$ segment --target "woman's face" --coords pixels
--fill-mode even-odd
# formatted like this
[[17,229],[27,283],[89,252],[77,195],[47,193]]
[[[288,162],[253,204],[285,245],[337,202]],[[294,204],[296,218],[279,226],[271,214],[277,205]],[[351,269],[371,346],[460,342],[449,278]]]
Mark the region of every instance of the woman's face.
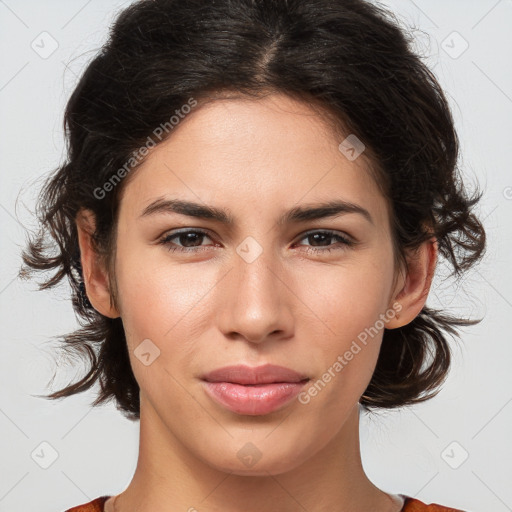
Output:
[[[340,141],[318,115],[306,105],[281,95],[274,95],[261,100],[219,100],[194,110],[174,129],[170,138],[153,149],[144,164],[131,176],[122,196],[117,237],[116,276],[120,312],[127,337],[132,367],[141,390],[141,419],[210,466],[239,474],[277,474],[296,467],[341,435],[345,422],[354,412],[375,368],[386,320],[393,317],[393,258],[387,204],[367,172],[365,155],[339,150]],[[221,404],[208,393],[203,377],[207,372],[230,365],[260,366],[269,363],[286,367],[310,378],[295,398],[268,412],[240,412]],[[231,222],[176,213],[162,203],[176,199],[223,210]],[[305,215],[279,220],[290,211],[318,207],[321,203],[350,202],[369,215],[355,211],[314,218]]]

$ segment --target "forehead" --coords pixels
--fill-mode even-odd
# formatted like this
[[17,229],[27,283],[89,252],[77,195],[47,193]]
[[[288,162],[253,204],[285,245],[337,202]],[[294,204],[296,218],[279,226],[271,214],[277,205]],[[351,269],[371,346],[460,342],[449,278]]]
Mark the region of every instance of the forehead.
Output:
[[386,214],[385,202],[369,172],[370,162],[364,153],[354,160],[350,161],[338,147],[344,139],[319,110],[305,103],[281,94],[275,94],[259,99],[218,99],[197,107],[183,117],[167,139],[151,149],[144,163],[135,171],[123,194],[125,200],[140,211],[155,197],[170,193],[210,204],[224,205],[232,201],[258,203],[263,208],[290,207],[297,203],[340,198],[363,204],[378,217]]

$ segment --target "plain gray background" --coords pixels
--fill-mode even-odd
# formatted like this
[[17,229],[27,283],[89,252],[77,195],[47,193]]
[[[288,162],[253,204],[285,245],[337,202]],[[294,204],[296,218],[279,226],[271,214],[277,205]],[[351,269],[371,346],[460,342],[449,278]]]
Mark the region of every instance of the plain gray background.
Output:
[[[28,1],[0,0],[0,42],[2,50],[0,68],[0,231],[0,313],[3,326],[0,363],[0,512],[58,512],[105,494],[120,493],[128,484],[135,468],[138,449],[138,424],[128,421],[111,405],[92,409],[93,392],[55,402],[31,396],[51,392],[82,375],[83,366],[64,368],[65,361],[58,361],[52,337],[77,327],[66,284],[52,292],[36,292],[36,283],[16,279],[26,232],[36,226],[31,212],[42,179],[65,159],[62,120],[64,106],[81,72],[105,40],[110,23],[121,8],[131,2],[104,0]],[[454,343],[455,363],[441,394],[429,402],[410,408],[361,418],[361,445],[364,467],[371,480],[383,490],[408,494],[427,503],[434,502],[474,512],[504,512],[512,510],[512,443],[510,438],[512,413],[512,343],[509,324],[512,312],[512,287],[511,262],[512,176],[509,152],[512,127],[512,1],[395,0],[385,2],[405,24],[416,27],[417,46],[441,82],[450,100],[461,142],[461,167],[470,190],[476,179],[486,191],[479,210],[487,231],[489,247],[485,260],[459,284],[442,280],[443,262],[426,304],[484,320],[479,325],[463,330],[459,344]],[[45,388],[58,363],[62,366],[52,387]]]

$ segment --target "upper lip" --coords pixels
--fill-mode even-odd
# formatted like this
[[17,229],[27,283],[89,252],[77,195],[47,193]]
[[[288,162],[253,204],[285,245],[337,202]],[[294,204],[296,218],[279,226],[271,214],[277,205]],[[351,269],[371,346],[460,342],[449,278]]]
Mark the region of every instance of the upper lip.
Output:
[[240,365],[228,366],[214,370],[201,377],[208,382],[230,382],[244,385],[251,384],[263,384],[279,382],[299,382],[305,380],[309,380],[307,376],[288,368],[270,364],[255,367]]

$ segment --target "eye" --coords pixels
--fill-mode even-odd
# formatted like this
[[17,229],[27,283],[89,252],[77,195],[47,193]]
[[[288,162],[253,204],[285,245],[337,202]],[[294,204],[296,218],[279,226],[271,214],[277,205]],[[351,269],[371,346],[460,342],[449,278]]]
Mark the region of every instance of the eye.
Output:
[[[331,231],[318,231],[314,232],[310,232],[305,234],[301,240],[307,239],[315,244],[318,243],[322,245],[318,246],[309,246],[305,251],[309,253],[327,253],[333,250],[344,250],[348,247],[354,246],[356,242],[346,237],[341,235],[337,232]],[[339,243],[327,243],[334,238]]]
[[[207,232],[197,229],[192,230],[185,230],[167,234],[158,242],[163,245],[167,246],[168,250],[172,252],[176,251],[183,252],[198,252],[204,249],[200,241],[205,237],[210,238]],[[180,246],[170,240],[176,239],[182,245]]]
[[[189,230],[168,233],[161,238],[159,243],[167,247],[170,252],[199,252],[207,249],[210,246],[200,243],[206,238],[211,238],[207,232],[199,229]],[[331,252],[333,250],[343,250],[356,244],[356,242],[334,231],[322,230],[324,231],[318,231],[306,233],[301,240],[307,239],[314,244],[320,244],[316,246],[314,245],[307,247],[306,252],[319,254]],[[330,243],[328,242],[336,239],[336,243]],[[176,238],[176,242],[172,241]]]

